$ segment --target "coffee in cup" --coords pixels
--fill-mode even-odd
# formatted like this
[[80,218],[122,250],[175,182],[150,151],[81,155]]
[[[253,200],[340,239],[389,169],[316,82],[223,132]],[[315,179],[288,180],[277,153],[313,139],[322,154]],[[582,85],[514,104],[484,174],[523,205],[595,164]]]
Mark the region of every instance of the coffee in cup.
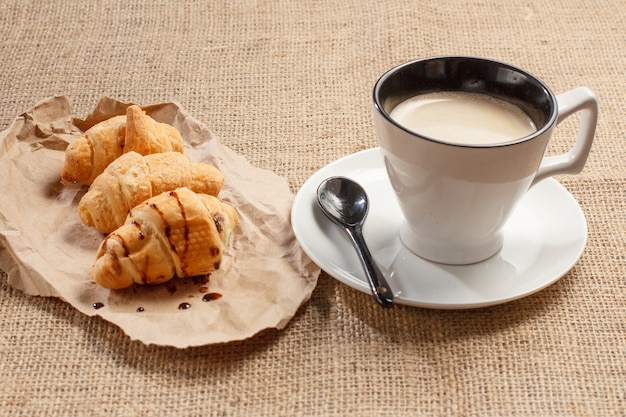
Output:
[[[386,170],[404,218],[400,231],[400,239],[409,250],[428,260],[450,264],[468,264],[485,260],[499,251],[503,243],[503,227],[520,200],[529,189],[543,179],[556,175],[578,173],[583,169],[591,147],[597,122],[597,99],[587,87],[579,87],[557,96],[541,81],[526,71],[507,64],[483,58],[444,56],[413,61],[391,69],[378,80],[373,90],[374,124]],[[581,115],[579,134],[571,150],[563,155],[544,157],[555,126],[569,115],[577,112]],[[412,113],[426,115],[416,121]],[[527,130],[517,128],[527,124]]]
[[529,135],[536,131],[535,124],[526,113],[516,106],[507,102],[485,94],[456,91],[445,91],[422,94],[407,99],[397,105],[390,113],[390,117],[399,124],[419,135],[457,144],[484,145],[502,143],[521,138]]

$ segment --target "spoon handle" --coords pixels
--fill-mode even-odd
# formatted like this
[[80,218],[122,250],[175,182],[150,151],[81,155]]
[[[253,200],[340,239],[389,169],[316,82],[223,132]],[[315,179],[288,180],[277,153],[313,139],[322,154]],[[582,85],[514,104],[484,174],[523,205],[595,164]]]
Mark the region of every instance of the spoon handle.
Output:
[[392,307],[394,300],[393,292],[390,287],[378,266],[374,261],[363,236],[361,224],[353,227],[345,227],[346,232],[350,237],[353,243],[363,268],[373,295],[377,302],[383,307]]

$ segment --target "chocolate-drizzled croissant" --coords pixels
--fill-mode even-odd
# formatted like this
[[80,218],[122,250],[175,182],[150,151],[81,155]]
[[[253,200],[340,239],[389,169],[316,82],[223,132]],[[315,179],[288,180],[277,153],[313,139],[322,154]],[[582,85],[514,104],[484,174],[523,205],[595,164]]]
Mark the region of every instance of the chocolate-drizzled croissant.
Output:
[[234,208],[213,196],[195,193],[184,187],[173,191],[165,192],[148,200],[132,209],[124,225],[106,237],[98,249],[97,256],[92,272],[92,278],[101,286],[111,289],[121,289],[135,284],[155,284],[165,282],[176,276],[185,277],[211,273],[218,269],[232,232],[238,222],[238,216]]
[[79,203],[78,212],[83,223],[94,228],[102,233],[110,233],[124,223],[130,209],[142,202],[165,191],[170,191],[180,187],[187,187],[196,192],[217,196],[223,185],[225,179],[218,169],[210,165],[202,163],[191,163],[182,153],[174,152],[160,153],[142,156],[135,152],[130,152],[121,156],[108,166],[102,174],[97,177]]

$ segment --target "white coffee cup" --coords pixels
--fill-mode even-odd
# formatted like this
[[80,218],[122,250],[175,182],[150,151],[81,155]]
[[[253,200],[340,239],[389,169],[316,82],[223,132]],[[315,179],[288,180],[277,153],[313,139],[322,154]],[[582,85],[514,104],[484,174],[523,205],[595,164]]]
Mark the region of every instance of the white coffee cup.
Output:
[[[415,254],[431,261],[449,264],[469,264],[484,260],[499,252],[503,243],[503,227],[518,203],[529,188],[546,178],[562,174],[577,174],[583,169],[591,147],[597,122],[598,107],[595,95],[587,87],[579,87],[557,96],[542,82],[528,72],[507,64],[487,59],[472,57],[443,56],[412,61],[387,71],[376,83],[373,93],[375,128],[389,178],[405,220],[400,230],[400,237],[405,246]],[[415,96],[442,91],[473,93],[487,95],[517,106],[527,114],[537,129],[527,136],[497,143],[464,143],[439,139],[431,133],[429,137],[408,129],[389,115],[399,103]],[[555,126],[564,119],[580,111],[579,135],[570,151],[558,156],[544,156]]]

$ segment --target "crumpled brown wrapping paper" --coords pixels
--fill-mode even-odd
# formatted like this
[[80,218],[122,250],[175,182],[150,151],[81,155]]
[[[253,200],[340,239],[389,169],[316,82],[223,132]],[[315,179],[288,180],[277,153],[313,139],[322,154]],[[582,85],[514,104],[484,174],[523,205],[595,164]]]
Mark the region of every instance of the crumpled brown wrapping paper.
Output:
[[[102,235],[82,224],[77,213],[77,203],[88,187],[61,185],[60,174],[66,145],[95,123],[124,112],[128,104],[104,97],[85,120],[74,118],[66,97],[54,97],[44,100],[16,119],[0,136],[0,266],[7,273],[10,284],[28,294],[61,298],[86,315],[98,315],[116,325],[132,338],[150,344],[185,347],[246,339],[266,328],[284,328],[302,304],[308,300],[317,282],[321,270],[301,251],[292,231],[289,218],[293,197],[286,180],[269,171],[254,167],[215,138],[208,129],[174,103],[159,104],[143,108],[155,119],[176,126],[185,140],[185,153],[191,161],[211,163],[221,170],[226,180],[219,197],[237,208],[241,220],[219,271],[211,274],[209,280],[178,279],[156,286],[137,286],[129,289],[113,291],[101,288],[91,280],[90,273]],[[207,302],[202,299],[208,293],[218,293],[222,298]],[[181,303],[189,308],[180,310]]]

